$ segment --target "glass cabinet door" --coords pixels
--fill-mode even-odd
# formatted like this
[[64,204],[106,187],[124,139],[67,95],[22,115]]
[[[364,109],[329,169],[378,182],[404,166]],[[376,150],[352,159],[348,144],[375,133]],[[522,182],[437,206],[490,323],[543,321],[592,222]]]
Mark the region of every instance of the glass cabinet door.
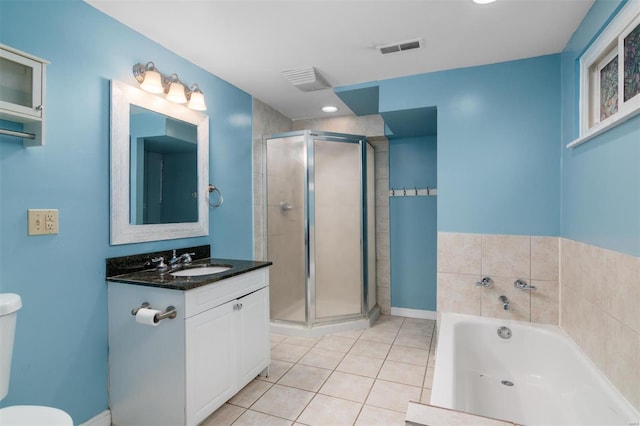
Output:
[[6,112],[11,112],[36,118],[42,118],[42,63],[0,48],[0,109]]

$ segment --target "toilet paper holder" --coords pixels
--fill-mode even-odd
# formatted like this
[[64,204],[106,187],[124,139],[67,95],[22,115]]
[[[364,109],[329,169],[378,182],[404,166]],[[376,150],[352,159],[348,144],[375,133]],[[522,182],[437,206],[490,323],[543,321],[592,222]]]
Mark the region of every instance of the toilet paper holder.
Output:
[[[177,313],[175,306],[168,306],[163,312],[159,313],[154,316],[154,322],[158,322],[165,319],[176,319]],[[132,308],[131,313],[134,317],[138,313],[139,309],[146,308],[152,309],[150,303],[144,301],[140,307]]]

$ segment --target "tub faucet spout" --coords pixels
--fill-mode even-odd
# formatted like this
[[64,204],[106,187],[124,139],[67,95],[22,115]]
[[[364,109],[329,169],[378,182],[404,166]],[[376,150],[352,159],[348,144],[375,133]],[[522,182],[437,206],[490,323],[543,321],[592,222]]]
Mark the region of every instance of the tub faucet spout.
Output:
[[503,295],[502,294],[499,298],[499,300],[502,304],[503,302],[503,308],[505,311],[509,310],[509,301],[507,297]]

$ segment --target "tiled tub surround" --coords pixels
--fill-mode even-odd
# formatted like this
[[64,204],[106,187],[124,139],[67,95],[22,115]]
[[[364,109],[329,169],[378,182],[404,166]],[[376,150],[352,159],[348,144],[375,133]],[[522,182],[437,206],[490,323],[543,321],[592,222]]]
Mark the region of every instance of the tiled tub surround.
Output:
[[561,239],[560,271],[562,284],[560,310],[560,325],[567,333],[586,353],[599,369],[605,373],[609,379],[636,409],[640,411],[640,258],[608,250],[567,239]]
[[[572,338],[633,406],[640,411],[640,258],[563,238],[549,237],[489,235],[440,232],[438,236],[438,311],[512,319],[558,325]],[[532,292],[520,292],[512,286],[516,278],[521,278],[538,288]],[[490,276],[494,281],[494,287],[488,290],[474,284],[484,276]],[[511,303],[509,311],[504,311],[498,297],[505,294]]]
[[[559,240],[555,237],[469,234],[438,232],[438,274],[437,306],[439,312],[449,312],[558,325],[559,321]],[[513,284],[518,278],[536,287],[535,291],[524,291],[515,289]],[[475,284],[486,276],[491,277],[494,282],[493,288],[483,288]],[[502,303],[498,300],[501,295],[506,295],[510,303],[509,310],[504,310]]]
[[355,330],[314,338],[290,337],[272,334],[272,359],[269,378],[258,377],[205,421],[202,426],[281,425],[367,425],[404,426],[406,412],[409,401],[429,403],[435,363],[435,321],[388,316],[380,316],[372,328],[365,330]]

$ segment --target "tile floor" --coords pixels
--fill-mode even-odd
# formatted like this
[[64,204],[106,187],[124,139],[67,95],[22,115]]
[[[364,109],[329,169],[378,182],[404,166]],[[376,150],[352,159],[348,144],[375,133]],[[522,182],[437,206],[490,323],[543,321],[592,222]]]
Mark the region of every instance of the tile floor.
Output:
[[258,377],[203,422],[201,426],[288,425],[322,425],[331,426],[354,425],[404,425],[408,401],[429,402],[435,364],[435,321],[382,315],[370,329],[337,333],[319,338],[307,338],[272,335],[272,359],[269,378]]

